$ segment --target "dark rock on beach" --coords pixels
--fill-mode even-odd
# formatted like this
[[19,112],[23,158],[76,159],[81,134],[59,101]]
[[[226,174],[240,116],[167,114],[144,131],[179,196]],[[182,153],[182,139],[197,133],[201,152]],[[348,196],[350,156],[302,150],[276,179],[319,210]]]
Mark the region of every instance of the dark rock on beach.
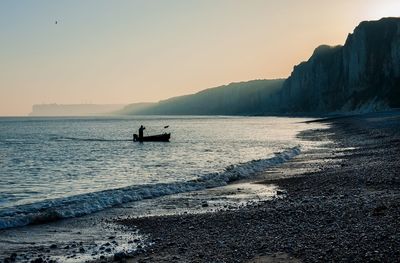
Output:
[[123,261],[121,260],[125,259],[126,255],[124,252],[117,252],[119,253],[115,253],[114,256],[114,261]]
[[50,249],[56,249],[57,247],[57,245],[56,244],[52,244],[50,247]]

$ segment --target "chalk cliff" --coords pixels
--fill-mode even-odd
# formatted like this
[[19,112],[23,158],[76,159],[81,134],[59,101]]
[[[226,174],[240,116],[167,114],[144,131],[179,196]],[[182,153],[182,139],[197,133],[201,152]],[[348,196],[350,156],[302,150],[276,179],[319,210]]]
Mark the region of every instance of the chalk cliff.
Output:
[[349,34],[344,45],[331,47],[324,45],[318,47],[308,61],[295,66],[291,75],[285,82],[279,94],[280,106],[274,111],[291,113],[306,112],[324,112],[361,110],[370,111],[383,109],[391,107],[400,107],[400,18],[384,18],[378,21],[366,21],[357,26],[352,34]]

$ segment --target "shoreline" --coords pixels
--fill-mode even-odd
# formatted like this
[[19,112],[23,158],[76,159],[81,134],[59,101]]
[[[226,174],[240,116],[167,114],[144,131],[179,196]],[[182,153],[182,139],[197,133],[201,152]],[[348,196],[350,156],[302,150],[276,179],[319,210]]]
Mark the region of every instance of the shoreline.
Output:
[[307,140],[332,140],[323,148],[311,150],[288,162],[267,172],[267,176],[273,179],[263,180],[263,184],[275,184],[284,190],[285,198],[278,198],[253,205],[248,205],[236,211],[221,211],[214,213],[195,215],[188,214],[180,215],[133,218],[117,221],[125,226],[132,227],[150,236],[153,244],[123,258],[129,262],[320,262],[394,262],[400,257],[400,237],[398,233],[400,209],[399,173],[400,167],[399,153],[400,145],[400,118],[398,114],[375,114],[371,116],[354,116],[330,121],[331,127],[327,130],[305,131],[298,135]]
[[[400,113],[355,116],[320,121],[329,125],[329,129],[304,130],[297,136],[312,145],[294,159],[269,169],[253,178],[232,183],[227,186],[149,199],[123,205],[87,216],[9,231],[0,238],[3,245],[9,236],[14,241],[30,246],[3,254],[5,262],[55,262],[68,261],[75,262],[241,262],[326,262],[371,261],[376,260],[390,262],[399,257],[400,239],[394,230],[399,227],[396,218],[399,214],[399,176],[395,169],[399,170],[400,129]],[[23,239],[17,234],[23,230],[32,233]],[[383,232],[384,239],[376,241],[372,239]],[[43,236],[48,239],[50,235],[55,238],[40,243]],[[363,240],[357,239],[362,234]]]
[[[41,224],[50,223],[60,220],[85,216],[89,216],[94,213],[100,212],[104,210],[138,201],[166,196],[199,191],[221,187],[234,182],[239,182],[247,179],[251,180],[253,176],[267,169],[285,162],[300,154],[301,151],[299,145],[295,147],[284,149],[280,152],[276,153],[268,158],[255,160],[228,166],[224,171],[205,174],[197,178],[188,181],[152,184],[137,186],[134,185],[115,189],[109,189],[91,193],[85,193],[66,197],[51,199],[51,207],[47,207],[49,203],[44,201],[16,206],[14,210],[24,211],[25,215],[19,217],[16,221],[0,218],[0,231],[15,228]],[[67,214],[63,216],[64,210],[68,210]]]
[[[165,191],[154,191],[142,187],[139,194],[144,199],[125,203],[135,197],[131,192],[126,193],[118,204],[110,208],[86,215],[79,214],[78,217],[68,217],[73,216],[69,202],[59,202],[60,206],[52,204],[48,209],[38,209],[32,213],[34,221],[40,224],[30,224],[25,226],[8,228],[0,230],[0,262],[29,262],[33,261],[42,262],[84,262],[101,258],[111,258],[116,254],[121,252],[129,254],[136,249],[148,246],[149,239],[147,235],[125,230],[123,226],[114,223],[115,219],[126,218],[133,215],[138,216],[147,216],[166,215],[184,213],[199,213],[214,212],[222,210],[234,210],[251,203],[258,202],[271,198],[279,191],[275,186],[255,184],[250,184],[254,175],[288,160],[299,153],[299,147],[302,143],[294,137],[297,132],[311,126],[306,124],[289,120],[278,121],[284,129],[288,129],[287,135],[294,143],[282,144],[278,143],[278,147],[266,147],[264,143],[261,152],[256,150],[255,155],[260,157],[251,159],[252,154],[243,162],[221,168],[221,172],[215,173],[206,173],[192,181],[185,181],[169,184],[170,188]],[[78,207],[87,208],[97,207],[99,200],[88,202],[81,202]],[[25,210],[19,211],[17,219],[26,216]],[[60,210],[67,212],[67,218],[61,216],[57,216]],[[311,125],[315,127],[324,127],[324,125]],[[280,129],[271,130],[272,134]],[[7,216],[3,219],[8,220]]]

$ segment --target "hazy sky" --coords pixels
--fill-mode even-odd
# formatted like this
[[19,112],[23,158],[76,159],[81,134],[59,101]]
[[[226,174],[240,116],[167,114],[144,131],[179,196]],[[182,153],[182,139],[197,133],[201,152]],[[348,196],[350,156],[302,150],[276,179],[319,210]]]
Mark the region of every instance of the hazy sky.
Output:
[[32,104],[43,103],[128,103],[144,101],[154,101],[173,96],[191,93],[207,88],[232,82],[253,79],[287,77],[295,64],[307,59],[315,47],[321,44],[343,44],[346,37],[360,21],[378,19],[385,16],[400,16],[400,0],[394,0],[245,0],[241,1],[229,0],[167,0],[119,1],[84,0],[46,1],[0,0],[0,115],[27,115],[31,110]]

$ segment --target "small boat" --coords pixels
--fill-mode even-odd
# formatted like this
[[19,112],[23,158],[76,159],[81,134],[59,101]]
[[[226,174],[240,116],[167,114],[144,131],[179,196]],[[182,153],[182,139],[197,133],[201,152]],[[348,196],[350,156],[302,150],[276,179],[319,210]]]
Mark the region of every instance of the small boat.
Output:
[[167,142],[170,140],[171,134],[169,133],[165,133],[156,135],[148,136],[144,136],[141,140],[137,134],[133,134],[133,141],[136,142],[153,141],[163,142]]

